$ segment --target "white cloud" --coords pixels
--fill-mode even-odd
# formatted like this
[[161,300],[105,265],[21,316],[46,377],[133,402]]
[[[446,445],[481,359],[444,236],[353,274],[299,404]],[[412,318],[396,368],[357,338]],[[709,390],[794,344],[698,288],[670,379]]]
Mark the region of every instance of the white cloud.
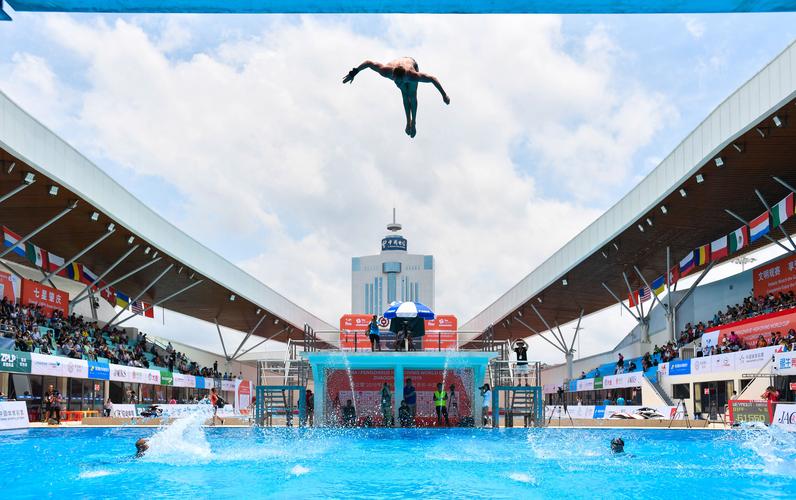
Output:
[[[251,251],[242,266],[280,292],[333,323],[350,307],[350,256],[374,253],[394,203],[413,251],[437,255],[437,309],[467,319],[524,276],[598,215],[633,168],[634,156],[675,113],[664,99],[617,69],[621,52],[603,26],[581,39],[565,39],[559,16],[392,16],[378,19],[386,28],[381,39],[354,33],[345,18],[279,17],[265,30],[229,41],[175,61],[167,53],[197,38],[192,25],[171,23],[149,32],[132,21],[77,20],[66,16],[46,16],[46,33],[53,43],[82,61],[86,84],[71,118],[90,131],[71,136],[77,145],[176,186],[185,198],[184,217],[175,222],[194,236],[224,251],[226,232],[248,240]],[[392,83],[371,72],[359,75],[353,85],[341,85],[343,74],[364,59],[385,60],[411,54],[423,70],[438,76],[453,100],[447,107],[433,87],[425,84],[419,92],[418,134],[414,141],[405,136],[400,94]],[[52,100],[45,84],[35,98]],[[577,56],[570,55],[563,47],[575,44]],[[519,147],[523,161],[514,162]],[[66,125],[58,131],[70,136]],[[25,95],[23,105],[35,100]]]
[[681,15],[680,17],[682,20],[686,29],[691,36],[695,39],[700,39],[705,33],[706,28],[704,23],[698,17],[690,15]]

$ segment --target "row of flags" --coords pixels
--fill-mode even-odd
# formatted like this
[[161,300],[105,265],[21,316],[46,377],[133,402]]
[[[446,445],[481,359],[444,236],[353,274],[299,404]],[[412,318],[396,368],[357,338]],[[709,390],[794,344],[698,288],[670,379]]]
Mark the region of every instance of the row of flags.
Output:
[[[710,262],[719,260],[737,252],[768,234],[773,227],[774,230],[794,215],[794,193],[790,193],[778,203],[771,207],[771,212],[766,211],[745,225],[726,235],[721,237],[690,252],[675,266],[670,271],[670,281],[672,285],[695,269],[706,265]],[[628,295],[628,301],[631,307],[651,299],[651,292],[660,295],[665,289],[665,276],[660,276],[650,284],[650,288],[644,286]]]
[[5,247],[12,247],[12,252],[21,257],[27,258],[32,264],[46,272],[54,272],[63,267],[56,275],[89,285],[94,284],[93,289],[94,293],[101,289],[100,296],[113,306],[118,306],[124,309],[130,308],[134,314],[142,314],[146,317],[154,318],[154,310],[148,303],[141,301],[135,301],[131,302],[129,296],[111,287],[107,287],[107,283],[102,280],[97,281],[98,275],[93,272],[85,265],[75,262],[64,267],[65,259],[42,248],[30,242],[20,243],[21,237],[6,227],[2,225],[3,238]]

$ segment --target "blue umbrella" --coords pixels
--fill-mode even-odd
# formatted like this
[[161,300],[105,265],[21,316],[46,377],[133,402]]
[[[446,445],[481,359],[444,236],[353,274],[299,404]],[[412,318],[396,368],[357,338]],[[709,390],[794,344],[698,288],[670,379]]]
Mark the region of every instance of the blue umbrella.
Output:
[[433,319],[435,318],[435,314],[430,308],[419,302],[393,302],[388,309],[384,312],[383,316],[388,319],[401,318],[410,318]]

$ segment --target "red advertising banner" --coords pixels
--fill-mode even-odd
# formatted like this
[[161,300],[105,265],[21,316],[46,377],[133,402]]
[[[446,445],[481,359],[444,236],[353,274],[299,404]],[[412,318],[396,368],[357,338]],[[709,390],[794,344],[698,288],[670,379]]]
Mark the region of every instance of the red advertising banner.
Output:
[[69,296],[67,292],[43,285],[35,281],[22,278],[21,299],[22,304],[28,304],[32,303],[43,307],[47,314],[51,314],[55,310],[60,310],[65,316],[67,313],[67,309],[69,301]]
[[[442,382],[449,397],[447,405],[451,424],[456,425],[461,417],[472,416],[472,408],[473,394],[471,393],[473,385],[473,369],[456,369],[454,370],[405,370],[404,379],[411,379],[417,395],[417,418],[422,423],[427,420],[429,424],[436,421],[433,397],[437,384]],[[455,402],[450,394],[450,385],[455,385]]]
[[753,271],[753,289],[755,297],[771,293],[775,294],[792,290],[796,290],[796,257],[792,256],[786,256],[776,261],[756,267]]
[[[457,350],[457,335],[458,325],[456,315],[437,315],[435,319],[425,321],[426,336],[423,340],[423,350]],[[370,349],[370,343],[367,332],[372,315],[364,314],[345,314],[340,319],[340,348],[345,350]],[[389,319],[378,317],[379,326],[382,332],[389,328]]]
[[428,320],[425,322],[426,336],[423,342],[424,350],[457,350],[457,329],[458,331],[457,318],[453,315],[437,315],[434,320]]
[[[393,408],[400,404],[403,395],[395,395],[394,375],[393,370],[354,370],[348,371],[342,369],[327,371],[326,392],[327,412],[338,424],[342,423],[341,416],[341,409],[350,398],[356,409],[358,422],[370,416],[375,425],[382,425],[381,400],[381,391],[384,383],[388,384],[393,397]],[[460,418],[472,415],[472,403],[473,371],[469,369],[456,369],[454,370],[405,370],[404,379],[411,379],[416,391],[416,425],[434,425],[436,421],[433,398],[437,383],[442,382],[449,395],[448,408],[451,425],[457,425]],[[456,405],[450,395],[450,385],[455,385],[454,395]]]
[[0,271],[0,286],[2,286],[2,293],[1,295],[13,303],[15,300],[15,293],[12,279],[12,275],[8,273]]
[[792,328],[796,328],[796,309],[790,309],[727,324],[720,327],[707,330],[705,333],[719,331],[718,341],[719,345],[723,342],[724,338],[728,336],[733,332],[740,338],[742,343],[748,348],[754,348],[759,336],[762,335],[767,342],[770,340],[771,333],[779,331],[784,335]]
[[[368,326],[373,315],[363,314],[345,314],[340,319],[340,349],[351,350],[358,348],[366,348],[370,346],[370,342],[367,334]],[[385,327],[389,326],[388,322]]]
[[[345,405],[347,400],[351,399],[357,411],[357,417],[360,421],[369,415],[376,425],[382,425],[381,402],[381,392],[384,382],[388,384],[390,390],[394,394],[394,376],[392,370],[350,370],[350,375],[347,370],[340,369],[327,371],[326,390],[327,414],[340,424],[342,423],[341,407]],[[393,405],[395,405],[395,395],[393,394]]]

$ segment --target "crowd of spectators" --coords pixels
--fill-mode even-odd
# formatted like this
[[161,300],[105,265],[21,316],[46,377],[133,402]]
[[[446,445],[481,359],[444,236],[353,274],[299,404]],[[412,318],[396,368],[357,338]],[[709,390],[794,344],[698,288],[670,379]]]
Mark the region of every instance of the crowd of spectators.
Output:
[[[676,341],[671,341],[661,346],[655,345],[653,352],[646,352],[641,360],[641,369],[645,371],[659,363],[664,363],[679,357],[679,348],[700,339],[705,332],[716,327],[743,320],[796,307],[796,293],[789,291],[755,297],[751,295],[743,299],[742,304],[728,305],[724,311],[719,310],[708,323],[700,322],[695,325],[688,323],[680,333]],[[785,334],[778,330],[767,335],[759,335],[756,339],[744,342],[734,331],[725,336],[718,346],[705,346],[697,351],[696,356],[706,356],[771,346],[781,346],[785,352],[796,348],[796,330],[791,329]],[[636,371],[637,367],[634,362],[626,363],[620,353],[614,374]],[[582,371],[580,379],[599,376],[599,372],[596,368],[588,373]]]
[[[741,304],[727,305],[725,311],[718,310],[707,324],[700,322],[695,325],[688,323],[678,337],[675,348],[679,348],[700,339],[705,332],[716,327],[739,321],[796,307],[796,295],[792,290],[776,294],[770,293],[766,295],[755,297],[751,295],[743,300]],[[725,336],[718,346],[703,346],[697,352],[697,356],[705,356],[778,345],[783,347],[786,351],[791,349],[796,340],[796,331],[791,329],[785,334],[778,330],[765,335],[759,335],[756,339],[745,341],[733,332]]]
[[0,302],[0,336],[13,341],[13,348],[20,351],[63,356],[78,359],[97,360],[102,357],[114,364],[144,368],[164,368],[176,373],[198,376],[233,379],[234,375],[230,373],[220,373],[216,362],[213,367],[202,367],[188,358],[186,354],[175,350],[169,342],[164,348],[147,339],[147,334],[139,332],[133,340],[124,329],[100,327],[96,321],[88,321],[82,317],[74,314],[67,316],[56,310],[48,315],[41,306],[14,303],[4,297]]

